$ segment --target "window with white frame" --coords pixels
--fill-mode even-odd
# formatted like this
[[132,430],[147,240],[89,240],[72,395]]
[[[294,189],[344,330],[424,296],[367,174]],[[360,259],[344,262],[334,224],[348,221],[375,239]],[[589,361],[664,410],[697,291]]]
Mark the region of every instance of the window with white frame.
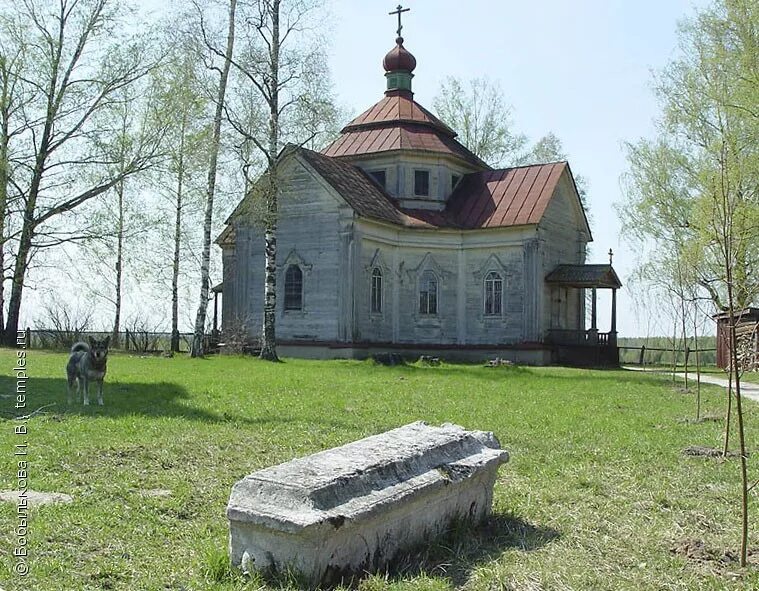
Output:
[[382,313],[382,272],[380,268],[376,267],[372,270],[371,279],[371,312],[377,314]]
[[287,267],[285,274],[284,297],[284,308],[286,311],[303,310],[303,275],[302,271],[298,265],[292,264]]
[[420,278],[419,287],[419,314],[424,315],[436,315],[438,311],[438,279],[432,271],[425,271]]
[[502,315],[503,283],[502,277],[496,272],[490,272],[485,276],[484,291],[484,312],[486,316]]

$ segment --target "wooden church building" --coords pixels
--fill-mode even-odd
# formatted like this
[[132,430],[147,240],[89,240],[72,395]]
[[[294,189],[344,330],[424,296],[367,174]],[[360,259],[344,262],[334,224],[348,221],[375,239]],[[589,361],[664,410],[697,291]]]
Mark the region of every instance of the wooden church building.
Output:
[[[455,139],[456,133],[413,99],[412,84],[416,62],[399,37],[383,61],[387,88],[382,99],[348,124],[334,142],[321,152],[290,145],[279,156],[280,195],[278,217],[277,336],[280,355],[311,357],[365,357],[379,352],[396,351],[409,357],[421,354],[476,360],[497,356],[522,363],[543,364],[558,362],[601,364],[616,361],[616,321],[612,318],[612,333],[599,334],[596,325],[596,288],[611,289],[614,296],[621,283],[610,265],[586,265],[586,245],[593,238],[567,161],[504,169],[493,169]],[[252,342],[260,337],[263,314],[264,262],[263,229],[249,216],[234,213],[217,241],[223,251],[222,332],[247,331]],[[591,327],[586,329],[585,290],[591,290]]]

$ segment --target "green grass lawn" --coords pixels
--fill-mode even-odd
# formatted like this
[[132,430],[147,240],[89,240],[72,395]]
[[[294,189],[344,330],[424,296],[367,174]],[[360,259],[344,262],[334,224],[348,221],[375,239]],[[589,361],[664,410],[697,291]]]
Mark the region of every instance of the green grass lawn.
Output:
[[[104,407],[65,406],[64,355],[32,351],[29,358],[29,409],[55,404],[29,421],[30,488],[72,494],[73,504],[44,506],[34,511],[30,526],[31,572],[25,580],[13,579],[9,550],[0,557],[0,587],[6,590],[65,591],[88,589],[185,591],[260,589],[260,580],[248,581],[226,569],[227,524],[224,511],[232,483],[252,471],[414,421],[454,422],[469,428],[494,431],[511,454],[495,485],[494,518],[483,528],[452,535],[423,549],[390,575],[372,576],[359,583],[362,590],[395,589],[560,590],[759,589],[759,568],[741,570],[733,559],[739,539],[739,462],[686,456],[681,451],[689,445],[720,446],[723,426],[720,421],[688,422],[696,407],[693,394],[673,389],[666,377],[621,371],[595,371],[555,368],[489,368],[462,366],[384,368],[367,362],[290,360],[277,366],[248,358],[172,359],[113,356],[109,363]],[[12,400],[5,397],[0,434],[2,490],[16,487]],[[0,544],[11,549],[17,509],[4,503],[0,508]],[[14,351],[0,350],[2,393],[12,394]],[[721,390],[704,386],[704,412],[718,417],[724,409]],[[759,406],[747,402],[748,444],[755,450]],[[155,489],[171,490],[170,497],[151,494]],[[758,547],[759,531],[753,531],[751,544]]]

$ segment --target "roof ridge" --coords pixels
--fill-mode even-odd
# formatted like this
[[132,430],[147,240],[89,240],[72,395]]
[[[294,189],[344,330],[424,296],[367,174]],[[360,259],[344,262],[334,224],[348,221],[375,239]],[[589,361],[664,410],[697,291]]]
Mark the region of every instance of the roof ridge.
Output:
[[[492,172],[506,172],[508,171],[526,168],[546,166],[560,164],[568,164],[568,160],[558,160],[549,162],[539,163],[525,164],[516,166],[500,168],[494,168]],[[478,171],[467,174],[477,174],[480,172]]]

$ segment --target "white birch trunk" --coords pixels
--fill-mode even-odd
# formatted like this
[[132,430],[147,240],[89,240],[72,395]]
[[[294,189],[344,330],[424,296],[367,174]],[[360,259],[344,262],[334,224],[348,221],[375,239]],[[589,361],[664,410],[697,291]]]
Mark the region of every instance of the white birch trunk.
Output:
[[235,17],[237,0],[230,0],[228,33],[225,58],[219,84],[213,130],[211,142],[204,227],[204,240],[201,263],[201,285],[198,309],[194,328],[194,332],[190,354],[193,358],[203,356],[203,343],[207,313],[209,287],[211,235],[218,157],[220,142],[221,124],[226,90],[234,45],[235,25]]

